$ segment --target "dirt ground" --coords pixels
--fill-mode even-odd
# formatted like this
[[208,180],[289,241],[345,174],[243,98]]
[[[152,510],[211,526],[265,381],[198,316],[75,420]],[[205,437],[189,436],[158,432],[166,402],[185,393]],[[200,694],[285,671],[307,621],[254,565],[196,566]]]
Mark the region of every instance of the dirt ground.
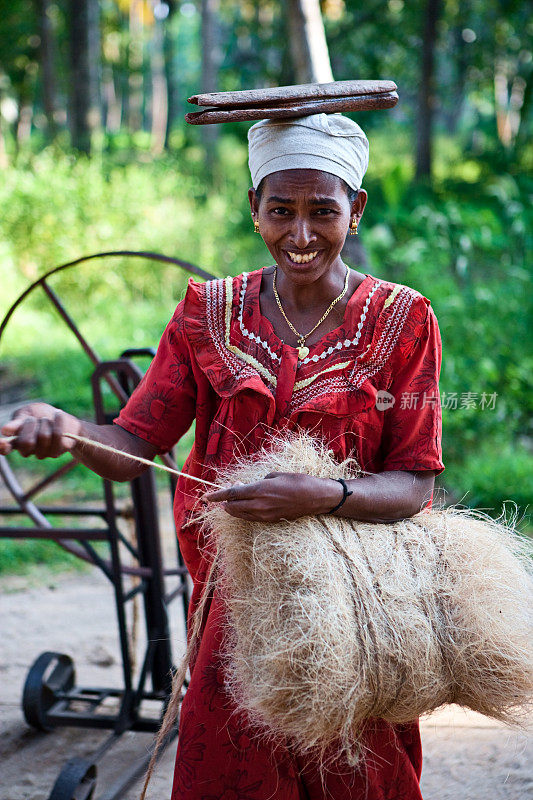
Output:
[[[52,578],[42,575],[28,579],[6,578],[0,586],[0,605],[2,624],[2,643],[0,653],[0,800],[46,800],[62,765],[73,756],[90,756],[106,734],[64,728],[48,733],[35,732],[26,725],[20,707],[22,689],[28,667],[42,651],[51,650],[67,653],[74,657],[79,685],[121,686],[113,598],[110,587],[100,574],[92,571],[79,575],[69,574]],[[509,730],[480,716],[451,707],[421,722],[425,757],[422,784],[424,800],[525,800],[533,798],[533,734]],[[150,746],[150,735],[127,733],[98,765],[98,782],[94,800],[104,797],[125,763]],[[151,798],[162,800],[170,797],[173,760],[176,746],[174,741],[159,763],[150,794]],[[178,656],[183,646],[183,627],[176,603],[171,626]],[[124,800],[139,798],[138,784],[124,795]]]

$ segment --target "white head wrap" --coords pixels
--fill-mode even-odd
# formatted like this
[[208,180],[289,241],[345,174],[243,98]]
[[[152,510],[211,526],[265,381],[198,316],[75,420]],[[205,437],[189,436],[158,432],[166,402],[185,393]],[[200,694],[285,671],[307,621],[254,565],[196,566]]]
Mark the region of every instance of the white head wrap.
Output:
[[359,189],[368,165],[369,144],[365,134],[358,124],[340,114],[329,114],[321,113],[300,118],[287,120],[263,120],[253,125],[248,131],[249,151],[249,165],[254,189],[257,188],[262,179],[269,174],[282,170],[302,168],[320,170],[339,176],[353,189]]

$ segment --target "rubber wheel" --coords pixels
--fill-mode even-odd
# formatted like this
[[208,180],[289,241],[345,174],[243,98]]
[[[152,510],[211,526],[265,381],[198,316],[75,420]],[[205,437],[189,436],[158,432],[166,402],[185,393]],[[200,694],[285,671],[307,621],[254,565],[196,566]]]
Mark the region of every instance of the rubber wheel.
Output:
[[73,661],[69,656],[54,652],[45,652],[39,656],[29,670],[25,683],[23,692],[22,705],[25,718],[29,725],[41,731],[48,731],[53,729],[54,725],[48,718],[48,713],[61,693],[68,692],[75,686],[75,671]]
[[86,759],[78,758],[73,758],[67,762],[59,775],[49,796],[48,800],[91,800],[95,789],[97,773],[96,766]]

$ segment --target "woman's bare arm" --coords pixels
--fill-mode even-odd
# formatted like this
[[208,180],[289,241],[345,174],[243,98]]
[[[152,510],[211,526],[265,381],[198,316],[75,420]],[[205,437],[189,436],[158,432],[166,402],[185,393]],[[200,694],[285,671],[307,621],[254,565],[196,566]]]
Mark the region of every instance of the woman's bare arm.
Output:
[[[335,515],[349,517],[376,522],[387,522],[410,517],[419,512],[431,499],[434,486],[435,475],[433,471],[410,471],[397,470],[366,475],[356,480],[347,482],[348,489],[353,492]],[[338,484],[340,491],[337,489],[338,501],[342,500],[342,487]]]
[[38,459],[55,458],[66,452],[70,452],[78,461],[106,479],[118,481],[126,481],[131,480],[143,472],[146,467],[131,460],[76,441],[67,436],[71,433],[106,444],[118,450],[152,460],[156,454],[156,450],[148,443],[117,425],[98,425],[83,421],[54,407],[44,403],[33,403],[16,410],[12,420],[2,427],[1,432],[4,437],[16,436],[15,440],[8,442],[0,439],[0,454],[6,454],[15,449],[25,456],[35,455]]
[[[329,513],[343,498],[343,488],[337,481],[300,474],[288,473],[273,473],[261,481],[251,484],[239,485],[209,493],[204,498],[209,501],[223,501],[227,512],[233,516],[260,521],[274,521],[282,519],[296,519],[303,516]],[[335,515],[373,522],[387,522],[410,517],[419,512],[430,500],[434,485],[434,471],[416,472],[398,470],[366,475],[347,482],[348,490],[352,492]]]

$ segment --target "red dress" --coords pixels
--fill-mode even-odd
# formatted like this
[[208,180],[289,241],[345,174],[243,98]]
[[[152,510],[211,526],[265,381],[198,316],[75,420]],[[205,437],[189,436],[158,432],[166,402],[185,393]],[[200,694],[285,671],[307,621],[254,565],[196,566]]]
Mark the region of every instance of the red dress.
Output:
[[[116,422],[163,452],[168,451],[196,420],[195,442],[184,466],[185,472],[212,480],[217,467],[260,448],[268,431],[301,427],[325,437],[340,460],[353,453],[363,469],[373,472],[388,470],[442,470],[440,402],[438,388],[442,349],[437,322],[428,300],[414,290],[367,275],[347,303],[343,324],[319,340],[301,362],[296,349],[282,342],[259,309],[262,269],[239,276],[200,284],[190,280],[187,293],[165,331],[152,365]],[[219,664],[223,611],[216,590],[212,599],[182,710],[172,800],[322,800],[420,800],[421,745],[417,723],[395,727],[379,719],[369,723],[365,739],[367,753],[363,766],[353,771],[340,760],[322,776],[313,761],[296,758],[284,744],[259,741],[224,692],[224,675]],[[179,478],[174,507],[181,549],[194,583],[191,611],[196,607],[206,572],[199,531],[190,521],[201,489],[189,479]]]

